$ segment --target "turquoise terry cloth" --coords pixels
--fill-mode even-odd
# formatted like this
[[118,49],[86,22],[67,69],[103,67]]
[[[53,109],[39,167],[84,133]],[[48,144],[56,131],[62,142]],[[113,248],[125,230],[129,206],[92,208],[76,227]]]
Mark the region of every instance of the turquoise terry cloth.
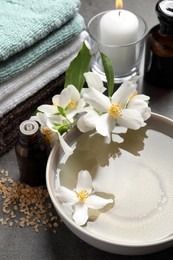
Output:
[[53,32],[43,39],[34,45],[14,55],[7,60],[2,62],[0,62],[0,82],[4,82],[5,80],[9,79],[13,76],[25,70],[35,64],[40,60],[53,52],[63,45],[69,42],[82,31],[84,30],[85,26],[84,20],[82,16],[80,14],[76,14],[76,16],[69,21],[59,29]]
[[4,60],[18,52],[32,45],[39,40],[44,38],[51,32],[59,28],[76,14],[80,5],[80,0],[0,0],[0,61]]

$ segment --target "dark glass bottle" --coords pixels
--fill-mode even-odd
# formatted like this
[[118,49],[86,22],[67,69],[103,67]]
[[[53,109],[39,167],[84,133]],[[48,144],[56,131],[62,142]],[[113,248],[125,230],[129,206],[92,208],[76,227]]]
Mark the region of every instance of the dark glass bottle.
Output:
[[47,145],[44,138],[43,137],[38,125],[37,122],[30,120],[26,120],[20,124],[19,133],[19,139],[17,143],[16,142],[15,150],[19,169],[20,173],[20,181],[25,183],[31,186],[35,186],[44,185],[45,183],[45,174],[48,154],[47,151]]
[[159,24],[152,28],[148,34],[146,45],[145,67],[145,71],[144,75],[146,80],[152,84],[157,87],[169,88],[173,88],[173,0],[161,0],[156,5],[156,11],[160,24]]

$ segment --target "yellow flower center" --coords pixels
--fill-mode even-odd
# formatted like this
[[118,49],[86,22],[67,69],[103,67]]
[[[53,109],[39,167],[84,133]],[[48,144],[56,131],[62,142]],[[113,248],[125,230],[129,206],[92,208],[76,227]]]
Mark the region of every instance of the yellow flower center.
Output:
[[117,118],[117,116],[121,116],[122,114],[122,107],[120,103],[116,103],[118,104],[112,104],[108,109],[108,111],[109,115],[114,116],[112,117]]
[[78,199],[79,198],[81,202],[84,202],[86,198],[88,198],[89,195],[87,191],[85,190],[83,190],[78,193],[77,194]]
[[76,104],[75,101],[71,101],[69,104],[69,108],[72,109],[74,108]]

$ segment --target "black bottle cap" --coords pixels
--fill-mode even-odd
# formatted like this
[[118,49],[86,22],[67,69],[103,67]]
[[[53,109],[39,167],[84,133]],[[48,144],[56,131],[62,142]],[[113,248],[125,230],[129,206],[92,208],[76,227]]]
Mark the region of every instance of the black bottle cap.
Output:
[[160,0],[156,5],[156,11],[158,18],[160,22],[160,29],[161,33],[168,35],[173,35],[173,0]]

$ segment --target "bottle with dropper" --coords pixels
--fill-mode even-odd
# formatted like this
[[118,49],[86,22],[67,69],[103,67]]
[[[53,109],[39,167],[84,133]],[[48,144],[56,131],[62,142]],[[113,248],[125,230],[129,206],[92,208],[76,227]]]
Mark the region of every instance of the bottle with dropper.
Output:
[[44,185],[45,183],[45,174],[48,155],[47,150],[47,145],[39,128],[38,123],[32,120],[26,120],[20,124],[19,131],[19,137],[18,141],[15,146],[15,150],[19,169],[20,175],[20,181],[25,183],[31,186],[35,186]]
[[148,34],[146,45],[145,67],[145,71],[144,75],[146,80],[150,83],[157,87],[169,88],[173,88],[173,0],[160,0],[156,5],[156,12],[160,23],[152,28]]

